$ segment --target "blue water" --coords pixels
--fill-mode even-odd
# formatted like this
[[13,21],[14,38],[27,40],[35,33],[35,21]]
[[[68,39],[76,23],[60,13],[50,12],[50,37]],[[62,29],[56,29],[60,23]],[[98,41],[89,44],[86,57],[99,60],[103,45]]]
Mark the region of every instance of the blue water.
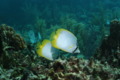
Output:
[[32,30],[35,34],[40,33],[40,35],[44,40],[44,38],[48,38],[50,33],[56,29],[59,28],[65,28],[69,30],[75,34],[77,36],[78,40],[78,44],[82,54],[86,55],[87,56],[91,56],[100,45],[103,38],[105,34],[109,35],[109,24],[111,20],[116,19],[120,20],[120,0],[1,0],[0,3],[0,24],[6,24],[11,26],[15,28],[16,31],[21,34],[25,39],[25,40],[29,42],[29,41],[28,37],[25,36],[30,34],[26,32]]

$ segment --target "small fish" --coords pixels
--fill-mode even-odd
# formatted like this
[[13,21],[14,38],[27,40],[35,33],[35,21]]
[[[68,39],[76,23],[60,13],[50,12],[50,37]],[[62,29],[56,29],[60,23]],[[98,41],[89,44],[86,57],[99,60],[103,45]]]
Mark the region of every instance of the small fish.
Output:
[[49,60],[53,60],[58,58],[59,54],[58,53],[56,48],[55,50],[54,46],[53,48],[51,42],[50,41],[45,39],[45,40],[42,41],[42,43],[38,42],[36,46],[36,51],[38,55],[45,58]]
[[56,31],[52,33],[50,39],[51,37],[51,42],[53,47],[64,51],[66,52],[73,53],[80,53],[80,51],[77,45],[77,39],[73,33],[65,29],[60,29],[56,30]]

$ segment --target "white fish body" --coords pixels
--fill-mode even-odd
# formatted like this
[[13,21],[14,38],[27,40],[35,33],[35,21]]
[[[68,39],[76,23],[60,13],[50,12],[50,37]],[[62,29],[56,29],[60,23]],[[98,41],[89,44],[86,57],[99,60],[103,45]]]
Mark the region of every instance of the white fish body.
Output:
[[74,35],[74,34],[67,30],[63,29],[58,29],[57,31],[52,34],[51,38],[52,42],[51,40],[52,44],[52,46],[56,48],[60,49],[66,52],[73,53],[80,53],[80,51],[77,45],[77,39]]
[[[56,49],[52,47],[51,42],[49,40],[43,40],[42,44],[38,43],[36,47],[36,51],[38,53],[38,55],[45,58],[50,60],[54,60],[54,57],[56,58],[57,56],[55,54],[57,54],[57,52],[55,52],[55,50],[52,49]],[[55,56],[54,56],[55,55]]]

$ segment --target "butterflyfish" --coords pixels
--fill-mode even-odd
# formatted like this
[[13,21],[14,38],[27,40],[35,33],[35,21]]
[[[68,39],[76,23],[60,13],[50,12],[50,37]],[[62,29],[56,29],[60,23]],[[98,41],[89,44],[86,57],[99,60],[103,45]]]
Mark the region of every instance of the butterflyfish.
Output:
[[52,46],[58,49],[62,50],[66,52],[73,53],[80,53],[80,51],[77,44],[78,44],[77,41],[77,39],[75,35],[71,32],[65,29],[57,29],[56,31],[51,34],[51,40]]
[[49,60],[53,60],[57,58],[59,56],[57,51],[58,50],[53,47],[52,46],[51,42],[50,41],[45,39],[45,40],[42,41],[42,43],[38,42],[36,46],[36,51],[38,55],[45,58]]

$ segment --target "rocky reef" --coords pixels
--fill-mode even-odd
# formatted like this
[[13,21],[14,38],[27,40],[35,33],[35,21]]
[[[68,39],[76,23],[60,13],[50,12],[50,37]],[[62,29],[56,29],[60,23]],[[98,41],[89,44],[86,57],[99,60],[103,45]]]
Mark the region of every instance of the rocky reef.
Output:
[[95,60],[91,60],[93,59],[89,60],[79,59],[72,57],[74,58],[70,58],[69,60],[62,60],[56,61],[52,63],[51,69],[48,76],[51,76],[49,77],[53,79],[51,80],[115,80],[120,79],[120,70],[114,69],[116,68],[111,68],[107,63],[104,65],[100,63],[102,62]]
[[[110,35],[104,39],[100,49],[98,49],[96,54],[95,54],[94,58],[88,59],[83,59],[81,58],[79,59],[75,57],[72,57],[68,59],[60,59],[53,61],[49,61],[43,58],[36,56],[38,55],[34,53],[34,50],[30,50],[29,46],[28,45],[30,44],[26,44],[24,40],[20,35],[16,34],[15,30],[11,27],[4,24],[0,26],[0,69],[0,80],[119,80],[120,78],[120,70],[119,66],[120,60],[119,53],[119,32],[120,22],[118,21],[112,21],[111,23],[111,27],[110,31],[112,31]],[[118,35],[118,36],[114,36],[114,35]],[[116,29],[117,27],[117,31]]]
[[99,60],[103,62],[103,63],[107,62],[113,67],[120,67],[120,21],[116,20],[112,20],[114,21],[111,21],[110,26],[110,35],[108,35],[110,36],[106,35],[102,43],[100,48],[99,48],[94,56],[94,58]]
[[19,51],[25,49],[26,47],[25,41],[24,40],[20,35],[16,33],[14,29],[12,27],[5,25],[7,24],[3,24],[1,25],[0,26],[0,63],[2,66],[7,68],[8,67],[13,63],[14,65],[14,61],[15,62],[13,58],[18,57],[20,55],[22,54],[19,54]]
[[1,52],[0,53],[4,53],[6,51],[12,50],[17,51],[25,48],[26,47],[25,42],[22,37],[18,34],[16,34],[14,29],[12,27],[5,25],[7,24],[3,24],[1,25],[0,26],[0,50]]
[[[42,63],[40,62],[45,60],[40,59],[42,60],[39,62],[35,63],[37,62],[33,62],[29,61],[33,64],[29,65],[27,64],[26,66],[20,65],[17,67],[16,67],[9,69],[4,69],[0,68],[0,75],[1,75],[0,79],[9,79],[14,80],[12,79],[27,80],[116,80],[120,79],[120,69],[114,68],[113,68],[107,63],[103,65],[100,61],[94,60],[90,60],[78,59],[73,57],[67,60],[60,60],[60,59],[56,61],[52,62],[48,62]],[[28,58],[27,60],[29,60]],[[45,65],[46,64],[48,65]]]

